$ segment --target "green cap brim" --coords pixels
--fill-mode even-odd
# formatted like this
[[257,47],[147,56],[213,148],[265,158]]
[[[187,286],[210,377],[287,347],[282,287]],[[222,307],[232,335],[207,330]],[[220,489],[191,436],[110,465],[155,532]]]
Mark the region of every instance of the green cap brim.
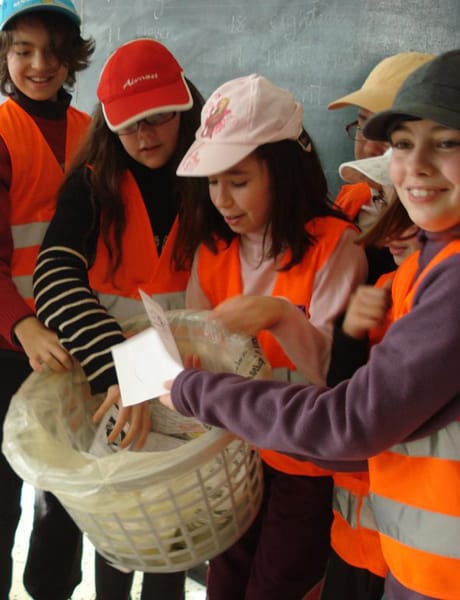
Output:
[[460,113],[442,107],[429,104],[417,103],[412,103],[406,105],[400,104],[397,110],[389,110],[378,113],[370,117],[363,128],[363,133],[365,137],[372,140],[385,141],[389,141],[391,133],[398,122],[406,120],[422,119],[431,120],[448,128],[460,130]]

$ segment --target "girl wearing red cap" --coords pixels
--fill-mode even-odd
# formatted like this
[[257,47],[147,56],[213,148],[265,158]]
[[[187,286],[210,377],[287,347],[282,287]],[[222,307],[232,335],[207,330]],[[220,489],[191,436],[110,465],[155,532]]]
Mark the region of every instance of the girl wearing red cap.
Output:
[[[72,368],[72,359],[59,342],[58,337],[35,317],[32,295],[32,276],[38,249],[47,225],[54,211],[56,195],[72,156],[89,122],[89,116],[70,106],[71,97],[67,90],[73,87],[76,73],[87,68],[95,43],[80,36],[80,19],[71,1],[60,3],[58,8],[52,1],[42,6],[35,2],[4,1],[0,8],[0,91],[9,98],[0,106],[0,422],[0,444],[2,440],[3,422],[11,397],[33,368],[39,372],[45,365],[58,372]],[[49,493],[36,490],[35,515],[24,576],[24,585],[31,596],[37,600],[67,600],[81,580],[81,534],[59,502]],[[22,482],[0,454],[0,478],[2,489],[0,496],[0,599],[8,599],[11,583],[12,561],[11,557],[15,533],[20,515],[20,498]]]
[[[190,144],[199,121],[202,98],[193,85],[185,79],[182,69],[172,54],[161,44],[149,38],[140,38],[120,46],[108,59],[102,70],[97,91],[99,100],[88,135],[59,194],[57,209],[41,248],[34,276],[34,290],[38,317],[57,333],[62,344],[81,365],[87,376],[92,392],[105,394],[105,399],[94,418],[98,421],[107,410],[122,403],[110,347],[124,340],[121,323],[132,315],[145,313],[139,294],[139,289],[153,296],[167,309],[183,307],[185,289],[189,275],[191,252],[181,244],[187,224],[181,217],[183,206],[191,196],[205,198],[206,189],[202,182],[177,178],[175,171],[182,155]],[[131,409],[121,408],[116,425],[108,439],[112,442],[125,428],[127,433],[120,445],[142,447],[150,428],[150,404],[146,402]],[[97,554],[96,563],[96,600],[128,600],[134,574],[118,571]],[[185,575],[181,573],[143,574],[142,600],[182,600]]]

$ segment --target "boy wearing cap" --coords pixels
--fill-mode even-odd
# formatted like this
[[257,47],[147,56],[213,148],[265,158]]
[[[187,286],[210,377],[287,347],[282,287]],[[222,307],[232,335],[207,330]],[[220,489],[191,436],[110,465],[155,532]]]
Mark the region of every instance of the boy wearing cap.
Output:
[[[390,107],[399,88],[409,74],[426,62],[432,59],[434,55],[416,52],[404,52],[385,58],[374,67],[360,88],[330,103],[327,109],[334,110],[356,105],[358,111],[356,120],[346,126],[347,135],[354,140],[354,150],[355,160],[370,158],[383,154],[389,145],[385,142],[368,140],[361,134],[364,124],[373,113]],[[335,203],[364,231],[375,221],[383,205],[380,189],[368,181],[343,185],[336,198]],[[393,270],[393,261],[387,249],[377,249],[370,246],[366,248],[369,264],[368,283],[374,283],[380,274]]]
[[[0,8],[0,90],[8,98],[0,107],[0,378],[0,410],[2,424],[11,397],[32,369],[40,371],[46,366],[57,372],[72,368],[71,356],[61,347],[56,334],[40,323],[34,315],[32,293],[32,276],[38,249],[47,225],[54,211],[56,194],[72,155],[89,122],[89,116],[70,106],[71,96],[65,89],[74,86],[76,72],[87,67],[94,45],[92,41],[82,39],[80,32],[80,19],[72,1],[4,0]],[[67,600],[80,580],[81,534],[53,495],[37,490],[34,523],[24,575],[24,585],[33,598],[40,600]],[[20,495],[22,482],[0,455],[0,480],[3,484],[0,499],[0,598],[6,600],[11,585],[12,553],[14,537],[20,514]]]
[[[87,377],[92,393],[103,394],[104,400],[93,418],[98,422],[107,410],[120,405],[118,420],[107,440],[113,442],[126,425],[127,433],[120,445],[141,448],[151,428],[150,402],[145,402],[130,408],[122,407],[111,348],[125,339],[121,323],[131,316],[145,313],[139,294],[139,289],[152,296],[166,309],[183,308],[191,258],[182,242],[188,223],[178,216],[191,196],[203,199],[208,196],[204,180],[177,179],[175,170],[198,125],[202,96],[185,77],[181,66],[165,46],[150,38],[140,38],[123,44],[112,53],[103,67],[97,89],[98,103],[89,133],[60,191],[56,211],[42,244],[34,275],[34,291],[38,317],[56,331],[63,345],[81,365]],[[96,600],[128,600],[134,574],[118,571],[98,553],[96,559]],[[141,599],[146,600],[183,600],[185,573],[144,573]]]

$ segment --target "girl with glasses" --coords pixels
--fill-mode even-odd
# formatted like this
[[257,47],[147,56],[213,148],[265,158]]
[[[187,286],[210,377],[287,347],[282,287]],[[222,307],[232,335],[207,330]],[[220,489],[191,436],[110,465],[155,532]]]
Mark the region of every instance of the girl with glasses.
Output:
[[[184,291],[189,276],[187,250],[181,242],[186,224],[181,217],[182,205],[192,195],[198,197],[207,194],[202,182],[177,178],[175,171],[198,126],[202,98],[168,49],[152,39],[140,38],[120,46],[108,59],[101,72],[97,93],[99,100],[88,135],[59,194],[57,210],[44,239],[34,275],[34,288],[38,317],[57,333],[62,344],[83,367],[93,393],[105,393],[105,399],[94,417],[96,421],[115,405],[120,405],[120,394],[111,351],[112,346],[125,340],[120,323],[134,314],[145,313],[139,297],[139,289],[154,297],[166,309],[183,307]],[[120,446],[125,447],[133,444],[141,448],[150,429],[150,404],[146,402],[133,408],[120,408],[118,418],[109,440],[115,439],[125,427],[127,432]],[[116,570],[98,555],[96,562],[96,584],[97,600],[128,600],[133,576]],[[184,573],[144,574],[142,599],[183,600]]]

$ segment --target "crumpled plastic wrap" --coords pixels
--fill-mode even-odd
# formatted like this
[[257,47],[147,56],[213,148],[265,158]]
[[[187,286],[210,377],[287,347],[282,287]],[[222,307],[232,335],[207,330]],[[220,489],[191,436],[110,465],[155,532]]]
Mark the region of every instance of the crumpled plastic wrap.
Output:
[[[101,554],[120,569],[159,572],[176,571],[192,567],[222,552],[241,536],[257,514],[263,494],[260,458],[245,442],[218,428],[208,428],[179,447],[165,452],[136,452],[125,449],[106,456],[94,456],[88,452],[97,430],[91,418],[103,396],[92,396],[83,371],[78,368],[67,374],[34,373],[26,380],[13,398],[5,421],[3,451],[14,470],[29,484],[53,492]],[[207,311],[168,311],[167,316],[181,355],[198,354],[204,369],[237,373],[249,377],[270,377],[270,369],[255,339],[229,334],[207,319]],[[166,409],[156,400],[152,400],[152,414],[162,415],[152,420],[160,433],[166,433],[170,425],[183,427],[184,432],[196,430],[196,422]],[[137,332],[149,325],[148,319],[143,315],[125,323],[125,331]]]

